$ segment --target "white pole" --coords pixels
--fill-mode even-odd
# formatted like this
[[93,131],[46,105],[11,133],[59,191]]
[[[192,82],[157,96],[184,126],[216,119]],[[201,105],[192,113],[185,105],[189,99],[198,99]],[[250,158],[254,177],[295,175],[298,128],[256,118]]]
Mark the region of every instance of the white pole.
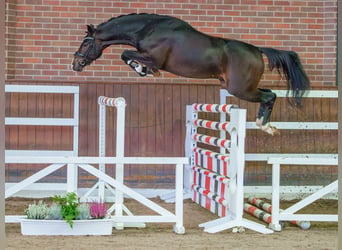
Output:
[[[192,122],[194,114],[193,113],[192,105],[187,105],[186,108],[186,128],[185,149],[185,157],[189,158],[190,160],[192,153],[193,145],[192,136],[192,132],[193,127],[191,122]],[[193,163],[194,162],[189,161],[189,164],[186,164],[184,168],[184,191],[187,195],[191,194],[191,167]]]
[[[101,157],[105,157],[106,140],[105,136],[106,118],[106,107],[105,105],[100,103],[99,106],[99,156]],[[99,180],[98,193],[99,199],[102,201],[104,201],[104,189],[105,183],[101,180]],[[99,170],[105,172],[106,172],[106,168],[105,164],[101,163],[99,165]]]
[[[117,125],[116,138],[116,157],[119,158],[123,158],[124,156],[124,150],[125,144],[124,146],[125,128],[125,109],[126,105],[125,100],[124,98],[118,98],[116,102],[117,112],[116,127]],[[123,193],[124,192],[116,190],[116,198],[115,196],[116,204],[116,211],[115,215],[118,216],[122,216],[123,214],[123,204],[124,200]],[[124,164],[122,163],[118,163],[120,164],[116,164],[116,180],[123,184],[124,182]],[[116,223],[116,229],[123,229],[124,226],[123,223]]]

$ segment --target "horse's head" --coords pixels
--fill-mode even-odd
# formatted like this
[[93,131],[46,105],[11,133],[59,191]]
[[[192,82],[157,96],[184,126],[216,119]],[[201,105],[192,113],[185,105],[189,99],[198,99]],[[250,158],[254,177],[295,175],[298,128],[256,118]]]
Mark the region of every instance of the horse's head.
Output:
[[95,27],[92,25],[87,25],[88,31],[87,29],[87,34],[84,38],[82,43],[78,50],[74,54],[74,58],[72,64],[72,69],[75,71],[81,72],[85,66],[89,65],[95,60],[100,57],[102,53],[102,48],[101,50],[100,45],[96,40],[95,35],[96,31]]

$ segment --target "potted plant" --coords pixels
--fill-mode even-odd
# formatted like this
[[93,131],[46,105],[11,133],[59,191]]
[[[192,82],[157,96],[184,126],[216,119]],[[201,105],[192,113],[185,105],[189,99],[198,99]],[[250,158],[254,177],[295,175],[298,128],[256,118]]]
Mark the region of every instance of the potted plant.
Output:
[[106,204],[102,202],[80,203],[79,197],[74,193],[68,193],[63,196],[55,195],[52,199],[53,204],[49,205],[42,201],[36,202],[29,205],[25,212],[27,218],[21,220],[21,231],[23,235],[108,235],[112,234],[112,221],[107,213]]

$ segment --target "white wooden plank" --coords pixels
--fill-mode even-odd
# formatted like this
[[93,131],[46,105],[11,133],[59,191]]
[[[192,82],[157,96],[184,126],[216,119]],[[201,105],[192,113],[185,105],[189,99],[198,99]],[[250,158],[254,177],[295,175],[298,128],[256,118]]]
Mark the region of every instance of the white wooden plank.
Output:
[[268,159],[268,164],[282,164],[301,165],[337,165],[338,163],[338,158],[316,158],[318,157],[312,158],[308,158],[302,157],[298,158],[290,157],[272,157]]
[[47,163],[61,163],[66,164],[70,163],[75,164],[97,164],[101,163],[108,164],[161,164],[166,165],[171,164],[169,165],[180,164],[188,164],[189,159],[185,157],[125,157],[121,158],[115,157],[79,157],[47,156],[38,157],[26,156],[13,156],[5,155],[5,162],[8,163],[36,164]]
[[5,120],[5,125],[21,125],[42,126],[71,126],[78,125],[78,123],[77,119],[71,118],[38,118],[18,117],[6,117]]
[[325,158],[323,159],[328,158],[338,159],[338,154],[305,154],[307,153],[302,154],[298,153],[299,154],[289,153],[290,154],[284,153],[286,154],[280,153],[246,153],[245,156],[245,160],[248,161],[268,161],[270,157],[271,158]]
[[[272,126],[276,127],[278,129],[288,129],[307,130],[337,130],[338,128],[338,123],[336,122],[275,122],[271,121]],[[251,121],[246,123],[246,129],[259,129],[261,128],[256,125],[255,121]]]
[[[310,90],[306,92],[306,94],[302,97],[307,98],[338,98],[338,91],[334,90]],[[276,90],[272,89],[272,93],[273,91],[277,96],[278,97],[287,97],[288,95],[288,91],[286,90]],[[220,92],[221,100],[226,97],[232,97],[232,95],[225,89],[221,89]]]
[[17,85],[7,84],[9,85],[5,85],[5,92],[12,93],[10,92],[23,93],[59,93],[66,94],[71,93],[69,94],[79,93],[79,87],[77,86],[58,86],[38,85]]
[[5,150],[5,156],[8,157],[16,157],[14,158],[23,157],[34,157],[32,156],[46,157],[61,156],[59,157],[75,156],[75,155],[74,151],[56,150]]

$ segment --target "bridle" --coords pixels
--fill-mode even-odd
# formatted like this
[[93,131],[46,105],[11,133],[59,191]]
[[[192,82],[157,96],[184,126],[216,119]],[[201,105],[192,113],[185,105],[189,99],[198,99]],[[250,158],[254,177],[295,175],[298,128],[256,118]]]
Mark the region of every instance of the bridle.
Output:
[[78,51],[74,53],[74,56],[78,56],[83,58],[84,60],[77,62],[82,66],[88,65],[93,61],[88,59],[88,56],[90,52],[95,46],[95,38],[93,37],[86,37],[83,39],[83,43],[87,40],[91,40],[91,44],[90,45],[84,54]]

